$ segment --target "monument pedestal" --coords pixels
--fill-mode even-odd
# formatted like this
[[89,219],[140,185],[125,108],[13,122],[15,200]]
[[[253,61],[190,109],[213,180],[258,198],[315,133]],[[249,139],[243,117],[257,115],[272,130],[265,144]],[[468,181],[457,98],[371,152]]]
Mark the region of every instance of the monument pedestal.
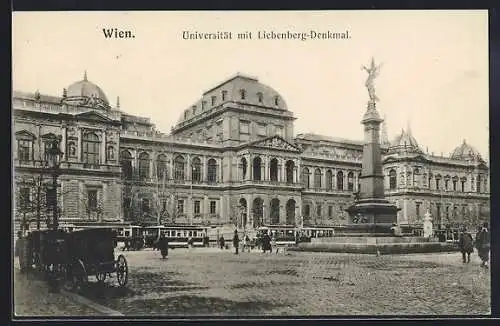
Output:
[[362,230],[365,232],[380,235],[384,234],[391,235],[391,228],[397,221],[397,213],[400,209],[386,199],[364,199],[356,202],[346,209],[350,217],[350,223],[347,227],[346,231],[350,229],[353,230]]

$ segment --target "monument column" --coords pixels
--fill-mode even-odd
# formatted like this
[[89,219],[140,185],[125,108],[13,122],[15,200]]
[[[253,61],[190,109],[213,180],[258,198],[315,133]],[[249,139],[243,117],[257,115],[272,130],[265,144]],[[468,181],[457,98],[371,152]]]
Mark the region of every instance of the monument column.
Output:
[[357,197],[354,202],[347,210],[353,224],[363,224],[353,227],[362,232],[377,233],[389,233],[393,223],[397,222],[397,213],[399,209],[396,206],[385,199],[384,188],[384,177],[382,169],[382,165],[380,143],[380,124],[384,121],[380,117],[376,107],[376,102],[379,100],[375,93],[374,79],[379,75],[380,65],[376,66],[373,57],[370,67],[361,67],[369,73],[365,85],[368,91],[370,100],[368,102],[366,111],[361,122],[364,126],[364,137],[362,167],[362,172],[359,178],[360,190]]

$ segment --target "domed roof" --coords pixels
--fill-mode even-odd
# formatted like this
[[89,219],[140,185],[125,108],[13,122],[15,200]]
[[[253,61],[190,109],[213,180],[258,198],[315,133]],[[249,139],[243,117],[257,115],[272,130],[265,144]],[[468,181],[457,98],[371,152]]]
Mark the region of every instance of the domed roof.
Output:
[[196,102],[189,108],[183,111],[177,122],[179,123],[188,120],[223,103],[228,101],[249,104],[267,109],[273,111],[288,111],[287,104],[276,90],[260,82],[256,78],[244,75],[238,73],[234,76],[220,83],[214,87],[203,93],[202,98]]
[[65,92],[65,102],[72,102],[78,105],[99,105],[109,107],[109,102],[105,94],[101,88],[87,79],[87,73],[85,72],[83,80],[75,82],[68,87]]
[[451,154],[450,156],[452,159],[463,160],[483,160],[480,153],[473,147],[471,145],[467,144],[465,139],[464,139],[462,144],[455,148]]
[[402,128],[401,134],[395,137],[395,138],[390,144],[388,148],[389,152],[398,152],[402,151],[406,152],[423,153],[418,143],[411,133],[411,131],[406,131]]

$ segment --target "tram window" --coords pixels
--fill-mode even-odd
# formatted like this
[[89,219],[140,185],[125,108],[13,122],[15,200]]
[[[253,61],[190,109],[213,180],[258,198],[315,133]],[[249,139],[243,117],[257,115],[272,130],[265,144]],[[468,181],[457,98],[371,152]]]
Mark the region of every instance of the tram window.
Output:
[[125,231],[125,235],[126,237],[130,236],[130,231]]

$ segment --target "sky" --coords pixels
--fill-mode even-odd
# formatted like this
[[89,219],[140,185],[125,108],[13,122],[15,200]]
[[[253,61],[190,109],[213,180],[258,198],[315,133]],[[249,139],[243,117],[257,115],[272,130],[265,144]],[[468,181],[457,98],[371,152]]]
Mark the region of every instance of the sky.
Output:
[[[479,11],[332,11],[168,12],[13,12],[13,89],[59,96],[72,83],[82,79],[86,69],[89,81],[101,86],[113,107],[119,95],[122,110],[130,114],[149,117],[161,132],[168,133],[185,109],[189,108],[207,90],[237,73],[253,76],[279,93],[295,116],[295,134],[312,132],[328,136],[363,140],[363,129],[360,121],[366,109],[368,94],[364,85],[367,75],[360,66],[369,65],[371,58],[382,64],[379,77],[375,81],[376,93],[380,100],[376,107],[386,119],[389,140],[409,127],[422,148],[437,155],[447,155],[465,140],[472,145],[487,159],[489,150],[488,49],[488,16],[485,10]],[[350,39],[269,40],[257,38],[257,32],[344,32],[348,30]],[[232,32],[233,40],[186,40],[182,38],[182,31],[207,33]],[[105,38],[102,30],[110,28],[132,31],[134,38],[125,39]],[[236,34],[251,31],[252,39],[237,39]]]

